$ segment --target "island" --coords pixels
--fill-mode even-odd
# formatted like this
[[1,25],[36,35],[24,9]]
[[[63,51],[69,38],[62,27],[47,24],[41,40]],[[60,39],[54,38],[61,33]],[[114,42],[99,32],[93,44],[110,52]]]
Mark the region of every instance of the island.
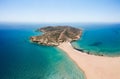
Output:
[[[82,33],[82,31],[83,30],[79,29],[69,26],[48,26],[46,27],[41,28],[36,30],[39,31],[43,32],[43,34],[38,36],[32,36],[30,39],[31,41],[36,43],[39,44],[50,46],[55,46],[62,50],[66,52],[66,53],[77,65],[80,69],[82,69],[85,75],[86,79],[120,79],[120,57],[109,57],[103,56],[91,55],[81,50],[77,49],[74,48],[71,44],[71,42],[77,40],[81,37]],[[94,43],[97,44],[99,43]],[[93,43],[92,45],[94,45]]]
[[39,36],[33,36],[29,39],[33,42],[35,42],[39,44],[50,46],[57,46],[64,42],[71,42],[79,39],[81,35],[82,31],[83,30],[79,29],[69,26],[48,26],[46,27],[41,28],[36,30],[39,31],[43,32],[43,34]]

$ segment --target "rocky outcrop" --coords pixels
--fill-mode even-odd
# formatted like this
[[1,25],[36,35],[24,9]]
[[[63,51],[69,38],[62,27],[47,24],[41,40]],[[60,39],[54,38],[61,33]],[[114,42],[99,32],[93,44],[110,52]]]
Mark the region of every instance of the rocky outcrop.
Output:
[[78,40],[80,38],[82,31],[83,30],[79,29],[69,26],[48,26],[46,27],[41,28],[36,30],[39,31],[40,31],[44,33],[45,34],[43,34],[39,36],[33,36],[29,39],[33,42],[35,42],[39,44],[51,46],[56,46],[63,42],[67,41],[68,42],[75,41],[73,40]]

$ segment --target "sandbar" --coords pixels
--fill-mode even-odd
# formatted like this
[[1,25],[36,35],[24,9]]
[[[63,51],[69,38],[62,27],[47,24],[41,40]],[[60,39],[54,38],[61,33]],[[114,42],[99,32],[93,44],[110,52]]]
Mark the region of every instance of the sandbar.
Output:
[[65,51],[68,56],[75,62],[80,69],[82,69],[86,77],[86,79],[120,79],[120,57],[108,57],[102,56],[90,55],[86,53],[84,53],[74,49],[71,44],[70,42],[65,42],[61,43],[58,47],[59,48],[64,51]]

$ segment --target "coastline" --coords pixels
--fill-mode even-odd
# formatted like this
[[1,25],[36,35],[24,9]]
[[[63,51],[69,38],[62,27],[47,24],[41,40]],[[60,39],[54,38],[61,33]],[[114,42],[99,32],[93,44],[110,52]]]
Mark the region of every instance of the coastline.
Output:
[[61,43],[58,47],[59,48],[67,53],[68,56],[77,64],[80,69],[82,69],[85,74],[86,78],[89,79],[120,79],[120,74],[119,76],[120,70],[120,57],[106,57],[102,56],[90,55],[86,53],[84,53],[81,51],[75,50],[70,43],[71,42],[63,42],[65,43]]

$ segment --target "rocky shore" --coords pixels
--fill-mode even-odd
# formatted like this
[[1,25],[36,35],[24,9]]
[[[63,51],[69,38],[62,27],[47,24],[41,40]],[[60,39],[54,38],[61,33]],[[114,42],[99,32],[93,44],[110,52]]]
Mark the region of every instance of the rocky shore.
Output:
[[64,42],[71,42],[79,39],[82,33],[82,30],[80,29],[69,26],[48,26],[46,27],[41,28],[36,30],[39,31],[43,32],[43,34],[38,36],[32,36],[30,39],[31,41],[39,44],[50,46],[57,46]]

